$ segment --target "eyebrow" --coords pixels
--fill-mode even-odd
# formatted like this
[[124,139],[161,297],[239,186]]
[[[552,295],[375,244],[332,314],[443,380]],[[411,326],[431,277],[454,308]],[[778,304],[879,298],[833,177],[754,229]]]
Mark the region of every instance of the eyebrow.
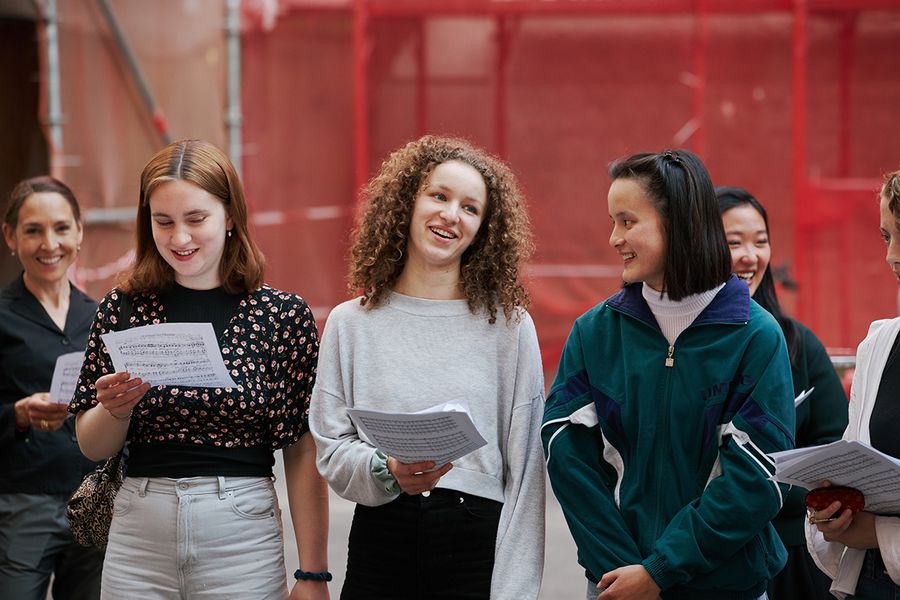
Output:
[[[52,222],[52,226],[66,225],[70,225],[74,223],[74,219],[60,219]],[[44,225],[43,221],[25,221],[19,223],[23,227],[37,226],[40,227]]]
[[[453,188],[450,187],[444,184],[438,183],[429,183],[427,187],[436,187],[444,191],[453,192]],[[484,201],[474,198],[475,197],[466,196],[465,199],[479,204],[484,204]]]
[[[726,229],[726,234],[735,234],[743,233],[743,231],[738,229],[738,230],[731,228],[733,229]],[[757,234],[768,234],[768,230],[766,229],[761,229],[754,231],[750,232],[750,233]]]
[[[186,212],[182,215],[187,217],[197,215],[204,214],[209,214],[209,210],[199,209],[195,209]],[[152,212],[151,215],[153,217],[167,217],[171,216],[167,213],[161,212]]]

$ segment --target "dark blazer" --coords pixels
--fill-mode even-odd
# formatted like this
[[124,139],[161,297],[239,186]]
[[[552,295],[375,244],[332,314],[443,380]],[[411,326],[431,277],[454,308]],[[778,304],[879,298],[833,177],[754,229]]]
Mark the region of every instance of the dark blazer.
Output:
[[0,493],[26,493],[71,494],[94,464],[82,456],[75,437],[74,419],[68,418],[63,427],[56,432],[42,432],[31,429],[18,433],[15,428],[14,403],[20,399],[35,393],[49,391],[56,360],[60,355],[84,349],[90,326],[96,311],[96,303],[73,285],[64,331],[55,324],[36,298],[27,290],[22,275],[0,291]]

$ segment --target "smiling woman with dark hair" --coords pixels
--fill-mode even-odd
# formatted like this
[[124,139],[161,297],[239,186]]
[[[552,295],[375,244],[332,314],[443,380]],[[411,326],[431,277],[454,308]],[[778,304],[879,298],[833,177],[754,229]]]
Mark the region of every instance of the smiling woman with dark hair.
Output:
[[[790,357],[794,396],[803,400],[796,407],[795,432],[795,447],[805,447],[829,443],[839,438],[847,425],[847,399],[828,354],[816,336],[802,324],[786,316],[782,311],[778,300],[770,267],[771,249],[767,214],[761,203],[746,190],[736,187],[717,187],[716,193],[730,251],[734,273],[747,283],[752,298],[775,317],[784,332]],[[795,485],[785,498],[784,505],[773,523],[788,551],[788,563],[769,585],[768,592],[771,600],[827,600],[832,597],[828,591],[830,582],[815,566],[806,547],[803,530],[806,514],[804,498],[806,490]]]
[[787,487],[773,481],[774,464],[764,455],[791,447],[793,427],[789,364],[781,330],[770,315],[750,300],[746,285],[731,273],[731,262],[710,177],[701,160],[688,151],[636,154],[611,165],[608,209],[612,227],[609,243],[622,259],[624,289],[577,319],[567,341],[547,402],[542,433],[549,476],[578,548],[578,558],[588,577],[588,599],[635,600],[718,598],[753,600],[765,597],[767,583],[784,565],[784,549],[769,521],[779,511]]
[[73,540],[65,514],[66,501],[84,477],[95,465],[82,457],[75,439],[74,420],[67,418],[66,403],[51,401],[48,394],[57,357],[84,349],[96,303],[68,281],[67,270],[75,262],[83,237],[81,213],[73,192],[63,183],[46,175],[22,181],[12,191],[2,228],[6,244],[21,263],[24,272],[0,292],[0,591],[4,599],[43,600],[52,575],[54,599],[90,600],[98,598],[103,552],[78,546]]

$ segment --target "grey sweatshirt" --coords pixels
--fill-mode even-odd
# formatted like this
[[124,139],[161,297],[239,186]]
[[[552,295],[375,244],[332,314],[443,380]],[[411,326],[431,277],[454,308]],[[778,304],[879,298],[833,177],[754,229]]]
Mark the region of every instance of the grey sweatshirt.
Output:
[[439,480],[438,486],[503,502],[496,542],[491,599],[536,599],[540,588],[544,548],[544,467],[539,431],[543,409],[543,372],[534,324],[524,310],[519,321],[506,321],[501,312],[495,324],[489,324],[485,313],[472,314],[465,300],[428,300],[392,293],[383,305],[368,311],[355,299],[339,305],[329,315],[320,345],[317,379],[311,401],[310,428],[316,442],[318,469],[336,493],[349,500],[369,506],[384,505],[397,497],[396,486],[387,485],[373,474],[379,463],[374,447],[361,439],[346,411],[348,406],[397,411],[419,411],[447,401],[466,400],[473,422],[488,444],[453,462],[453,468]]

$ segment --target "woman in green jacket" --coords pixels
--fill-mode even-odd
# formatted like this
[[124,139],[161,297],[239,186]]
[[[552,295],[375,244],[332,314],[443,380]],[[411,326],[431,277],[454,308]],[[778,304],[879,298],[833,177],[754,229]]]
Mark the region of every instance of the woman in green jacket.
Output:
[[[840,438],[848,422],[848,401],[827,352],[816,336],[804,325],[784,315],[780,307],[769,265],[771,253],[767,213],[761,203],[746,190],[738,187],[716,187],[716,193],[732,260],[732,271],[747,283],[751,297],[776,318],[784,333],[790,358],[796,409],[795,443],[798,448],[830,443]],[[806,513],[804,498],[807,490],[794,486],[785,498],[784,506],[773,523],[788,552],[788,563],[769,585],[768,592],[770,600],[827,600],[833,598],[829,591],[831,580],[818,569],[807,550],[804,529]]]
[[612,164],[608,206],[613,225],[609,243],[622,258],[624,289],[578,318],[570,334],[545,409],[542,433],[551,483],[565,514],[589,582],[587,597],[614,600],[725,598],[739,600],[765,598],[767,583],[785,564],[785,551],[770,522],[780,509],[787,489],[771,480],[775,465],[765,455],[791,447],[794,427],[790,366],[783,335],[774,317],[750,300],[747,285],[731,274],[731,261],[711,180],[701,161],[688,151],[676,150],[655,154],[638,154]]

